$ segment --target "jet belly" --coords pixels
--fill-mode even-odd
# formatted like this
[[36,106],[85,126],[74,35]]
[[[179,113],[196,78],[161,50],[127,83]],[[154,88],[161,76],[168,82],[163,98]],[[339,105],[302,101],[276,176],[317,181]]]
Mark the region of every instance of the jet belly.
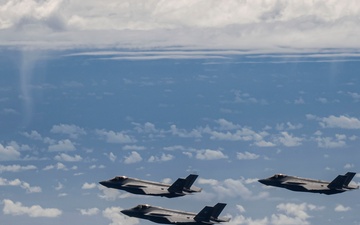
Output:
[[322,182],[314,182],[309,180],[295,179],[289,179],[282,183],[283,187],[284,187],[290,190],[304,192],[319,192],[323,191],[328,190],[327,186],[328,185]]
[[169,224],[175,224],[182,223],[187,224],[197,222],[193,219],[195,215],[188,213],[180,212],[169,210],[162,209],[160,210],[153,210],[149,213],[144,216],[146,216],[148,220],[158,223]]

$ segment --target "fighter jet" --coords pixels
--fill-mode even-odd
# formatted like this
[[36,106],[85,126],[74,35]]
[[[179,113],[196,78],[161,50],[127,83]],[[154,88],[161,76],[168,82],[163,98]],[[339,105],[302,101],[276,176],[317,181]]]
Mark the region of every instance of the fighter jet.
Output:
[[356,173],[352,172],[348,172],[344,175],[338,175],[334,180],[330,182],[305,178],[298,177],[294,176],[290,176],[283,174],[276,174],[266,179],[260,179],[259,182],[266,185],[284,188],[294,191],[305,192],[319,193],[329,195],[340,193],[350,190],[357,189],[360,187],[356,185],[349,184],[351,180],[352,180]]
[[198,214],[194,213],[175,210],[152,206],[146,204],[142,204],[130,209],[122,210],[121,212],[126,215],[131,217],[135,217],[152,221],[153,222],[163,224],[169,224],[192,225],[209,225],[224,222],[230,221],[230,218],[218,218],[218,217],[226,205],[225,203],[218,203],[214,206],[205,206]]
[[107,181],[98,182],[105,187],[123,190],[134,194],[145,195],[158,196],[170,198],[178,197],[182,196],[196,192],[199,192],[203,189],[193,186],[192,186],[196,179],[197,179],[198,175],[191,174],[186,178],[179,178],[171,185],[163,183],[137,179],[138,178],[132,178],[124,176],[117,176],[114,178]]

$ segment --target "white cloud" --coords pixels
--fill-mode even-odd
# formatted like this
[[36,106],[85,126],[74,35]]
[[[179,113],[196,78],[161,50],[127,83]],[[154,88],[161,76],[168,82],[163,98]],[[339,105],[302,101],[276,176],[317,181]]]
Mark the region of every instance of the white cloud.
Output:
[[13,146],[8,146],[4,147],[1,143],[0,145],[0,161],[5,161],[18,159],[20,156],[21,155],[20,152],[16,150]]
[[59,125],[54,125],[50,131],[53,133],[55,133],[66,134],[70,136],[70,138],[76,139],[80,135],[85,135],[86,133],[84,129],[77,126],[75,125],[61,124]]
[[100,210],[97,208],[91,208],[87,209],[79,209],[82,216],[83,215],[89,216],[96,215],[98,214]]
[[281,132],[281,136],[277,138],[277,141],[281,143],[285,146],[290,147],[298,146],[302,144],[301,142],[303,139],[304,138],[295,137],[287,132]]
[[247,152],[241,153],[243,152],[238,152],[237,155],[237,159],[242,160],[252,160],[257,159],[261,156],[258,155],[253,153]]
[[167,151],[175,151],[179,150],[182,151],[186,149],[184,146],[180,145],[176,145],[172,146],[164,147],[163,149]]
[[200,130],[196,129],[190,130],[192,131],[187,131],[184,129],[178,129],[176,125],[171,125],[170,127],[172,135],[178,136],[184,138],[198,138],[202,137],[202,132]]
[[62,163],[58,162],[57,164],[53,165],[49,165],[42,169],[45,170],[43,171],[50,170],[54,169],[67,171],[69,169]]
[[10,165],[6,166],[4,165],[0,165],[0,173],[7,172],[18,172],[30,170],[34,170],[38,168],[37,167],[33,165],[22,166],[18,165]]
[[218,119],[216,122],[220,125],[220,130],[230,130],[239,129],[240,127],[240,125],[238,125],[226,120],[227,119],[220,118],[222,119]]
[[124,162],[125,164],[129,164],[136,163],[142,161],[142,158],[140,154],[135,151],[133,151],[129,156],[125,156],[124,158]]
[[256,194],[253,193],[250,188],[247,187],[248,184],[246,180],[242,178],[238,179],[239,180],[233,179],[225,179],[224,181],[220,181],[212,179],[208,179],[200,178],[198,182],[203,185],[210,185],[212,189],[216,192],[215,195],[219,197],[221,199],[228,197],[232,198],[236,197],[240,197],[244,199],[260,199],[264,198],[268,196],[268,193],[264,192],[263,192]]
[[216,150],[206,149],[204,150],[197,150],[196,153],[196,159],[205,160],[210,160],[225,159],[229,157],[224,154],[224,153],[219,150]]
[[[232,225],[244,224],[249,225],[309,225],[310,223],[309,219],[313,217],[308,214],[309,211],[319,211],[324,209],[324,207],[314,205],[305,203],[298,204],[290,203],[282,203],[277,205],[278,214],[273,214],[269,217],[259,218],[261,219],[246,218],[245,216],[241,215],[232,216],[230,222],[227,224]],[[241,207],[239,211],[241,214]]]
[[349,169],[354,168],[354,164],[347,163],[344,167],[344,169]]
[[69,48],[77,46],[112,47],[117,46],[121,48],[126,47],[130,48],[137,47],[143,48],[177,46],[194,46],[205,49],[215,48],[228,49],[261,49],[269,51],[286,51],[300,49],[333,48],[344,49],[355,49],[359,48],[358,39],[360,29],[356,19],[359,15],[359,7],[356,0],[340,1],[328,1],[324,0],[312,1],[301,0],[297,1],[266,1],[262,0],[244,1],[228,0],[225,5],[223,1],[209,0],[179,1],[175,3],[157,0],[151,1],[143,1],[133,5],[133,0],[124,0],[121,5],[111,1],[104,5],[96,1],[88,1],[84,2],[55,0],[38,2],[33,0],[27,0],[21,1],[10,0],[0,6],[0,30],[2,38],[2,45],[17,45],[36,46],[42,48]]
[[337,212],[345,212],[351,210],[351,208],[350,207],[346,207],[340,204],[336,206],[334,210]]
[[340,116],[335,116],[331,115],[331,116],[323,118],[319,118],[320,122],[320,125],[325,128],[334,128],[353,129],[360,129],[360,121],[358,118],[345,116],[344,115]]
[[17,186],[21,187],[21,188],[26,190],[27,193],[38,193],[42,192],[42,189],[40,187],[36,186],[30,186],[30,184],[26,182],[22,181],[18,179],[17,179],[10,181],[6,179],[0,177],[0,186]]
[[107,154],[106,152],[105,154],[109,159],[110,161],[114,162],[117,158],[118,157],[114,154],[112,153],[114,152],[111,152]]
[[73,162],[78,162],[82,160],[82,157],[79,155],[71,156],[67,154],[63,153],[59,154],[61,155],[57,155],[53,158],[58,161]]
[[59,182],[58,181],[58,186],[55,187],[55,190],[58,191],[59,191],[64,188],[64,185]]
[[42,208],[42,207],[38,205],[34,205],[29,207],[23,206],[22,203],[18,202],[12,202],[14,201],[8,199],[4,199],[3,202],[4,206],[3,210],[3,214],[16,216],[21,215],[27,215],[31,217],[57,217],[61,215],[62,211],[56,208]]
[[123,144],[128,143],[132,143],[136,142],[136,139],[128,135],[123,132],[118,132],[102,130],[96,130],[96,132],[101,138],[105,139],[106,142],[111,143],[118,143]]
[[324,148],[337,148],[346,146],[346,143],[342,137],[343,136],[336,136],[335,138],[329,137],[324,137],[318,136],[320,137],[316,137],[315,140],[317,143],[319,147]]
[[147,148],[143,146],[131,145],[126,145],[121,149],[126,150],[139,151],[144,150]]
[[42,138],[41,134],[37,133],[39,132],[32,130],[34,131],[29,132],[31,133],[25,132],[23,134],[24,136],[34,140],[42,140]]
[[245,208],[241,205],[236,205],[236,207],[240,213],[242,213],[246,212]]
[[311,211],[317,211],[325,209],[323,208],[325,207],[321,207],[310,204],[304,203],[299,204],[289,203],[282,203],[276,206],[279,211],[286,213],[284,214],[273,214],[271,217],[271,223],[275,225],[287,225],[291,224],[302,225],[308,225],[309,223],[308,219],[311,217],[308,213],[309,209]]
[[103,186],[99,185],[98,184],[98,188],[102,193],[103,194],[98,194],[98,197],[102,199],[104,199],[108,201],[115,201],[116,199],[120,199],[127,198],[131,196],[135,196],[133,194],[126,192],[120,192],[119,190],[111,188],[107,188]]
[[164,153],[159,157],[155,156],[151,156],[148,160],[148,162],[163,162],[173,160],[175,157],[173,155],[169,154],[164,154]]
[[82,186],[82,189],[93,189],[97,187],[97,184],[95,183],[86,183],[88,182],[84,183]]
[[359,102],[360,100],[360,94],[358,93],[352,92],[348,92],[348,94],[352,97],[355,102]]
[[220,140],[239,141],[253,141],[257,142],[262,141],[264,137],[268,135],[268,133],[266,132],[260,132],[258,133],[254,131],[249,128],[242,128],[238,130],[237,130],[234,132],[226,132],[210,131],[211,139]]
[[276,124],[276,129],[279,130],[293,130],[302,128],[304,126],[301,124],[295,124],[295,125],[290,122],[286,122],[288,123],[284,123]]
[[139,220],[136,218],[126,216],[119,212],[123,209],[119,207],[109,207],[111,208],[106,208],[102,213],[103,216],[108,219],[112,221],[111,222],[109,225],[125,225],[123,224],[130,225],[134,225],[139,223]]
[[294,100],[294,104],[305,104],[305,102],[302,97],[297,98],[299,99]]
[[57,144],[53,144],[48,147],[48,150],[52,152],[59,151],[72,151],[76,150],[75,146],[72,142],[71,140],[67,139],[63,140],[59,140]]

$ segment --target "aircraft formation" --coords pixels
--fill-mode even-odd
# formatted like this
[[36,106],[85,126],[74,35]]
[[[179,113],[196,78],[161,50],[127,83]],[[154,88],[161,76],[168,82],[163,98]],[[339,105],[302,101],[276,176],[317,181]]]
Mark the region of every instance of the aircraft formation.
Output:
[[[159,207],[146,204],[140,204],[132,208],[120,211],[127,216],[145,219],[156,223],[165,224],[194,225],[210,225],[225,222],[229,222],[231,218],[219,217],[227,203],[218,203],[213,206],[206,206],[198,213],[194,213]],[[172,185],[163,183],[132,178],[125,176],[117,176],[109,180],[98,182],[102,185],[108,188],[112,188],[126,191],[133,194],[143,195],[158,196],[169,198],[179,197],[195,193],[201,192],[202,189],[192,185],[199,175],[191,174],[184,178],[178,178]],[[340,193],[359,188],[359,186],[350,183],[356,173],[352,172],[348,172],[344,175],[339,175],[331,182],[281,174],[276,174],[268,178],[257,180],[264,185],[284,188],[292,191],[318,193],[329,195]]]

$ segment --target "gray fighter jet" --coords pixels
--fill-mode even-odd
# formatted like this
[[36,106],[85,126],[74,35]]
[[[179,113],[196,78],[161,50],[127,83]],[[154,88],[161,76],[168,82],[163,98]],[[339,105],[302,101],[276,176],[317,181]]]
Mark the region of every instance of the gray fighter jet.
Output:
[[266,185],[284,188],[294,191],[305,192],[319,193],[329,195],[340,193],[350,190],[357,189],[360,187],[356,185],[349,184],[351,180],[352,180],[356,173],[349,172],[344,175],[338,175],[334,180],[330,182],[305,178],[290,176],[283,174],[276,174],[266,179],[260,179],[259,182]]
[[227,204],[222,203],[218,203],[214,206],[205,206],[198,214],[194,213],[175,210],[152,206],[146,204],[142,204],[130,209],[122,210],[121,212],[126,215],[131,217],[135,217],[152,221],[153,222],[163,224],[201,225],[209,225],[224,222],[230,221],[230,218],[218,218],[218,217],[226,205]]
[[163,183],[137,179],[138,178],[132,178],[124,176],[117,176],[114,178],[107,181],[98,182],[105,187],[123,190],[134,194],[158,196],[170,198],[178,197],[182,196],[196,192],[199,192],[203,189],[193,186],[193,184],[199,175],[190,174],[187,178],[179,178],[171,185]]

